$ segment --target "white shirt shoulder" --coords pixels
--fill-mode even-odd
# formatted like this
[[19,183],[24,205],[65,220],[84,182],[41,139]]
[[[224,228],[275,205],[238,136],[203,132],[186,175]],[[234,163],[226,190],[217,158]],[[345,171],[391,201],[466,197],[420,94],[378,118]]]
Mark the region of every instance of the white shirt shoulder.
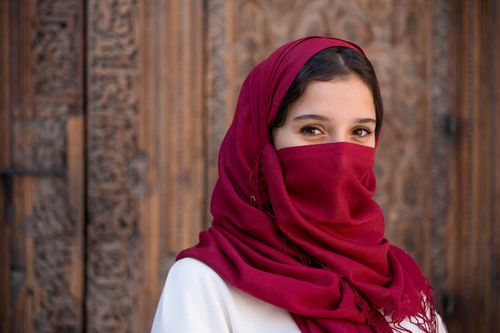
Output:
[[[217,273],[204,263],[192,258],[185,258],[176,262],[170,270],[161,295],[151,331],[153,333],[174,333],[178,332],[187,333],[252,333],[257,332],[268,333],[301,333],[289,312],[258,299],[226,283]],[[399,325],[416,333],[423,332],[409,321],[404,321]],[[440,317],[438,315],[438,333],[447,332]]]
[[218,274],[205,264],[192,258],[185,258],[176,262],[170,270],[161,296],[153,323],[152,333],[168,332],[197,333],[227,333],[231,332],[244,333],[265,332],[274,333],[301,333],[288,311],[264,302],[246,293],[227,284]]

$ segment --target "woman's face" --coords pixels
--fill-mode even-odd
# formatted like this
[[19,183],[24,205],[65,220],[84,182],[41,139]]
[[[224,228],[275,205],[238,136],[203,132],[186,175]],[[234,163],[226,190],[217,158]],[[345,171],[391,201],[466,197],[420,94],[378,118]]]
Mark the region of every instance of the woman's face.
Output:
[[284,124],[273,130],[273,142],[276,149],[288,147],[335,142],[348,142],[373,147],[375,146],[376,113],[371,92],[367,85],[355,74],[351,74],[329,81],[313,81],[308,84],[302,96],[289,107]]

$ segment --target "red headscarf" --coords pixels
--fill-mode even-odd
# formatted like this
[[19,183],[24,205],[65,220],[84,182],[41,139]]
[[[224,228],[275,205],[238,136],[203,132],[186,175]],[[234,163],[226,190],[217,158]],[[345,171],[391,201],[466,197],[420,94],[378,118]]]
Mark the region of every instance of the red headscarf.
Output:
[[282,46],[252,70],[243,84],[233,121],[221,145],[218,164],[219,176],[211,200],[212,226],[200,234],[199,244],[180,253],[177,258],[191,257],[206,263],[230,284],[264,301],[289,311],[302,332],[391,332],[389,321],[396,330],[405,331],[398,323],[407,318],[413,318],[415,323],[426,332],[435,332],[434,307],[428,283],[413,259],[405,252],[389,244],[383,236],[384,224],[382,211],[372,198],[375,188],[373,165],[375,149],[348,143],[334,143],[275,149],[269,133],[284,95],[302,67],[313,55],[326,48],[337,46],[352,48],[363,54],[362,50],[354,44],[335,38],[307,37]]

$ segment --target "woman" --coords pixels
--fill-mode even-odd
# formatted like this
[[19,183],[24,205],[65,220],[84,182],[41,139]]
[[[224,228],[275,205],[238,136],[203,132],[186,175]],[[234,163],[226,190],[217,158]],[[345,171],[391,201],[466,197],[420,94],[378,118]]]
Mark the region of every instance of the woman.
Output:
[[382,211],[372,198],[376,187],[373,169],[375,149],[382,122],[383,108],[379,89],[373,67],[357,45],[339,39],[320,37],[308,37],[284,45],[253,69],[243,84],[233,121],[222,143],[219,154],[219,176],[211,200],[212,226],[200,234],[199,244],[180,253],[168,276],[153,325],[153,332],[442,332],[446,330],[436,313],[428,282],[412,258],[402,250],[389,244],[383,235],[384,227]]

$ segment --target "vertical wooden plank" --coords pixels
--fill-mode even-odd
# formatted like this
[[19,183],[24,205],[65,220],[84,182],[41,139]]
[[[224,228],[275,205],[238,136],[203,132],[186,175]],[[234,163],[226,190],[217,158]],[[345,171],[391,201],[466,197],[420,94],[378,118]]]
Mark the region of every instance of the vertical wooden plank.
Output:
[[159,26],[158,13],[163,11],[164,1],[147,1],[140,8],[140,20],[143,26],[141,39],[144,41],[141,60],[139,64],[139,70],[142,75],[141,89],[139,91],[139,103],[141,112],[138,131],[138,143],[147,156],[147,168],[144,169],[146,186],[145,195],[140,205],[141,232],[143,236],[142,252],[144,276],[139,308],[143,315],[140,330],[145,332],[150,330],[160,291],[159,274],[160,257],[159,250],[159,234],[161,221],[159,211],[161,206],[161,190],[158,185],[163,173],[158,167],[159,152],[158,141],[159,133],[162,133],[158,120],[163,110],[157,108],[158,89],[157,84],[160,79],[159,70],[157,66],[159,45],[154,37],[160,32]]
[[[490,1],[486,0],[479,3],[475,20],[479,45],[475,61],[477,68],[476,91],[477,99],[476,110],[480,110],[477,127],[478,133],[476,146],[479,152],[478,157],[480,164],[477,170],[478,178],[478,221],[477,231],[478,235],[477,265],[478,269],[477,280],[477,320],[476,329],[481,332],[488,332],[490,304],[489,297],[492,290],[490,275],[491,269],[491,236],[490,232],[491,204],[491,168],[493,164],[491,153],[492,137],[490,121],[492,108],[490,104],[488,85],[482,84],[488,79],[488,73],[491,69],[492,61],[489,56],[491,35],[489,29]],[[483,143],[486,139],[487,143]]]
[[158,86],[159,92],[164,92],[163,96],[158,96],[159,110],[163,110],[160,120],[164,132],[160,137],[159,168],[166,171],[161,184],[167,204],[161,208],[161,219],[167,222],[162,230],[162,241],[161,248],[172,257],[181,249],[194,244],[205,221],[205,136],[203,103],[204,89],[203,63],[204,59],[203,29],[204,23],[203,2],[198,0],[189,1],[169,1],[162,12],[160,22],[165,22],[161,29],[168,32],[159,39],[158,66],[161,70],[161,79]]
[[490,1],[478,2],[464,0],[456,5],[454,9],[460,19],[455,25],[457,76],[457,92],[455,104],[460,123],[457,156],[454,167],[456,196],[453,207],[455,220],[454,224],[456,241],[454,247],[455,254],[451,272],[452,280],[452,306],[449,312],[449,331],[466,332],[492,332],[498,325],[499,318],[495,311],[495,300],[499,297],[497,283],[499,277],[494,274],[499,250],[494,241],[500,236],[494,222],[499,219],[495,214],[497,204],[494,195],[497,190],[495,150],[498,141],[495,124],[495,61],[498,56],[495,52],[494,12]]
[[195,243],[205,220],[206,195],[205,147],[204,83],[203,63],[204,59],[204,24],[203,1],[197,0],[183,1],[148,1],[138,7],[138,22],[142,22],[140,34],[142,43],[138,45],[138,56],[137,71],[142,74],[137,82],[138,115],[137,120],[137,142],[144,159],[143,169],[144,179],[140,200],[139,226],[141,235],[140,247],[143,276],[138,299],[142,315],[137,322],[140,332],[149,330],[166,274],[179,250]]
[[460,53],[455,51],[462,48],[460,36],[464,33],[460,30],[463,26],[461,9],[457,2],[450,4],[450,34],[449,39],[451,52],[449,57],[450,65],[450,81],[455,83],[450,86],[450,98],[449,102],[453,111],[448,121],[448,129],[454,137],[453,142],[455,147],[452,159],[452,166],[449,171],[450,190],[449,213],[449,217],[446,230],[447,236],[446,260],[449,270],[446,279],[446,293],[443,299],[443,306],[445,322],[449,331],[452,332],[460,329],[456,322],[460,319],[457,313],[459,313],[462,300],[462,295],[464,291],[460,289],[460,278],[463,268],[460,264],[459,260],[461,255],[460,251],[463,246],[461,242],[461,225],[459,217],[462,213],[461,203],[465,194],[462,190],[460,179],[461,177],[461,171],[459,167],[462,156],[459,152],[459,148],[462,142],[463,136],[462,137],[463,124],[459,109],[456,107],[460,105],[459,96],[462,94],[461,87],[462,78],[460,69],[462,62]]
[[86,149],[88,165],[87,170],[87,197],[88,219],[86,228],[87,268],[87,283],[86,306],[88,318],[86,330],[90,332],[131,332],[142,331],[144,317],[141,310],[144,273],[141,248],[144,240],[140,205],[145,193],[147,156],[139,145],[138,131],[144,110],[140,108],[139,93],[142,80],[139,64],[143,55],[141,7],[145,2],[136,0],[114,1],[89,0],[87,4],[87,100]]
[[33,214],[23,222],[28,237],[27,246],[27,255],[32,255],[32,265],[27,266],[26,277],[33,276],[32,325],[34,330],[61,331],[78,331],[82,329],[83,317],[83,212],[84,206],[83,199],[83,118],[83,4],[79,1],[43,1],[30,1],[31,15],[28,23],[32,29],[32,36],[27,44],[31,48],[30,59],[31,88],[33,92],[32,118],[25,121],[32,136],[30,163],[27,178],[32,181],[33,188],[25,193],[33,205]]
[[37,190],[32,191],[34,200],[33,215],[28,228],[32,233],[32,243],[28,243],[28,251],[33,251],[34,263],[32,270],[35,283],[33,313],[33,327],[37,330],[68,331],[78,331],[82,329],[83,303],[83,203],[82,199],[84,190],[83,184],[84,170],[82,166],[83,158],[82,150],[83,138],[83,4],[79,1],[44,1],[32,1],[33,33],[30,43],[32,48],[31,61],[32,66],[33,108],[34,116],[29,125],[33,135],[33,168],[44,170],[42,174],[33,178]]
[[428,66],[430,82],[427,86],[428,92],[432,107],[432,134],[431,145],[432,154],[430,200],[431,198],[432,218],[429,239],[433,241],[428,246],[431,253],[432,263],[430,278],[435,292],[436,302],[442,315],[442,306],[449,292],[449,276],[454,267],[448,257],[455,254],[455,251],[449,251],[453,248],[454,240],[454,229],[449,229],[449,225],[454,223],[451,217],[454,210],[450,209],[451,183],[450,169],[452,169],[456,148],[455,141],[457,133],[454,125],[455,115],[455,108],[452,102],[453,86],[449,82],[455,82],[453,67],[453,41],[450,37],[452,29],[452,5],[446,0],[432,0],[428,6],[432,9],[432,45],[427,49],[429,66]]
[[[34,332],[39,322],[35,323],[36,319],[35,316],[37,312],[39,313],[41,306],[36,302],[38,285],[35,279],[34,269],[37,259],[35,256],[33,233],[30,224],[35,204],[35,196],[36,186],[35,181],[31,178],[26,177],[14,180],[14,187],[21,190],[16,193],[13,207],[14,213],[14,219],[19,222],[24,244],[24,255],[25,263],[23,275],[24,280],[19,296],[23,298],[16,305],[16,311],[23,320],[16,323],[17,329],[21,332]],[[50,324],[43,323],[39,326],[50,326]]]
[[490,221],[490,228],[491,240],[489,257],[491,264],[490,278],[491,284],[491,290],[488,290],[489,308],[487,322],[488,320],[490,330],[500,327],[500,225],[500,187],[500,102],[500,90],[498,84],[498,78],[500,78],[500,42],[496,28],[500,17],[500,5],[498,1],[491,1],[491,16],[489,19],[489,27],[491,34],[491,48],[490,52],[491,62],[490,67],[487,69],[490,76],[489,83],[489,94],[488,99],[491,106],[490,120],[492,135],[492,144],[491,155],[492,159],[491,176],[491,199],[492,203]]
[[211,216],[209,210],[210,197],[216,182],[218,173],[218,151],[224,135],[229,125],[230,117],[227,112],[230,108],[229,95],[230,97],[228,71],[230,58],[228,52],[231,46],[229,33],[233,30],[230,18],[231,8],[233,1],[217,0],[209,0],[207,5],[206,20],[207,27],[206,32],[206,76],[205,80],[206,84],[205,92],[206,100],[205,104],[206,114],[205,118],[206,144],[206,160],[207,178],[205,191],[206,201],[206,219],[205,226],[208,227],[211,222]]
[[500,298],[498,268],[500,260],[500,246],[494,246],[500,236],[499,229],[495,227],[500,219],[498,213],[498,199],[495,195],[500,189],[500,178],[497,173],[500,168],[495,150],[500,138],[498,134],[500,127],[494,122],[498,117],[498,93],[499,89],[498,60],[500,56],[498,49],[499,40],[497,29],[497,20],[499,12],[497,1],[486,0],[479,3],[477,23],[480,35],[480,46],[478,64],[478,92],[479,110],[481,110],[481,121],[480,126],[481,136],[477,145],[483,147],[481,159],[484,163],[479,171],[481,179],[480,219],[479,262],[480,267],[479,278],[479,331],[484,332],[489,332],[500,326],[500,312],[498,306],[498,298]]
[[[432,243],[432,237],[437,231],[433,223],[433,188],[439,185],[432,182],[432,174],[428,174],[432,169],[437,162],[433,160],[434,130],[434,124],[435,112],[433,109],[432,96],[432,91],[427,87],[432,86],[433,76],[431,72],[432,66],[431,55],[433,51],[433,15],[425,15],[425,19],[421,20],[421,36],[416,36],[415,40],[416,44],[420,44],[423,49],[421,57],[423,63],[419,72],[422,76],[422,80],[427,83],[426,85],[427,89],[423,88],[422,91],[423,95],[421,104],[417,104],[420,112],[425,115],[416,119],[421,119],[420,124],[422,128],[423,132],[420,137],[419,155],[424,158],[433,166],[430,170],[426,170],[425,164],[420,164],[418,168],[419,190],[421,197],[419,204],[420,207],[427,217],[426,221],[419,221],[423,224],[422,231],[422,237],[418,242],[423,249],[421,253],[420,262],[421,268],[428,278],[434,283],[432,274],[433,262],[439,261],[444,262],[444,258],[433,256],[436,245]],[[421,5],[424,10],[432,8],[432,0],[425,0]],[[419,12],[415,11],[416,16]]]
[[67,191],[67,201],[76,221],[79,221],[75,226],[76,232],[76,236],[73,241],[73,245],[69,254],[70,258],[70,264],[67,270],[68,291],[76,300],[80,308],[76,318],[76,328],[81,331],[84,326],[84,319],[83,307],[85,299],[84,296],[85,270],[84,261],[85,256],[84,249],[85,240],[84,235],[85,207],[84,197],[85,193],[85,186],[84,182],[85,172],[85,160],[84,151],[85,147],[84,122],[84,116],[81,114],[68,117],[67,121],[66,130],[68,134],[67,155],[67,184],[69,191]]
[[[9,55],[10,37],[10,23],[9,19],[10,15],[9,1],[3,0],[0,3],[0,82],[4,82],[0,87],[0,169],[4,169],[10,167],[10,140],[11,136],[10,103],[9,99],[10,95],[10,87],[9,83],[10,73]],[[9,189],[6,187],[9,186],[8,180],[1,176],[0,181],[0,291],[0,309],[4,309],[0,313],[0,331],[7,332],[10,330],[10,322],[12,310],[10,305],[11,301],[10,297],[11,293],[10,269],[11,265],[10,260],[11,219],[7,210],[10,198],[7,197]]]
[[[29,1],[9,2],[9,25],[10,31],[8,60],[9,72],[8,84],[9,88],[9,110],[10,118],[9,127],[10,163],[5,167],[20,166],[32,166],[29,157],[21,160],[20,156],[27,157],[26,151],[31,147],[31,139],[32,133],[26,129],[26,125],[23,120],[32,118],[32,97],[31,76],[30,47],[31,30],[29,24],[31,6]],[[32,181],[28,179],[21,179],[17,177],[10,177],[11,191],[9,200],[11,204],[10,241],[8,252],[10,259],[10,264],[7,268],[10,282],[9,290],[11,297],[9,306],[10,310],[10,330],[16,332],[32,332],[32,312],[33,278],[26,273],[33,264],[32,257],[26,249],[31,235],[25,233],[24,222],[31,216],[33,208],[31,198],[27,193],[33,191]],[[18,135],[21,129],[23,136]]]
[[456,178],[456,207],[455,223],[457,243],[454,250],[457,254],[454,259],[454,279],[452,296],[454,305],[453,312],[449,314],[448,329],[454,331],[471,330],[471,315],[468,310],[468,304],[472,303],[470,278],[471,270],[470,260],[471,236],[473,231],[470,225],[470,204],[472,203],[469,185],[472,181],[468,180],[471,160],[468,155],[469,141],[471,123],[467,113],[470,108],[470,89],[466,86],[471,82],[469,76],[471,72],[465,67],[471,64],[467,62],[471,48],[467,47],[467,41],[472,38],[460,38],[471,29],[467,25],[469,21],[466,15],[468,11],[463,2],[454,9],[458,15],[454,27],[457,31],[456,49],[466,51],[457,53],[457,64],[458,78],[456,82],[457,90],[455,105],[460,106],[456,111],[460,121],[460,131],[458,139],[458,148]]
[[9,1],[5,0],[1,0],[0,5],[0,78],[3,83],[0,88],[0,106],[1,110],[0,115],[0,167],[5,168],[9,165],[10,149],[10,100],[10,87],[9,83],[10,73],[9,55],[11,42],[11,30]]
[[[73,215],[72,208],[83,211],[83,204],[71,208],[67,198],[67,184],[65,180],[67,138],[66,123],[69,114],[81,115],[81,89],[82,69],[80,60],[82,55],[81,40],[81,11],[77,1],[22,1],[2,2],[2,15],[8,15],[2,22],[2,31],[8,35],[7,39],[2,38],[2,70],[8,65],[8,70],[2,71],[2,108],[2,117],[8,129],[2,132],[2,163],[8,160],[2,176],[12,180],[8,199],[2,201],[11,203],[11,221],[6,234],[10,241],[5,243],[9,264],[1,268],[8,276],[8,287],[3,291],[11,297],[2,312],[7,315],[8,329],[14,332],[51,331],[77,331],[81,329],[83,271],[76,269],[79,261],[81,266],[83,247],[77,243],[83,220]],[[8,52],[3,46],[6,39],[9,44]],[[72,190],[83,192],[81,187]],[[80,182],[84,176],[80,173]],[[71,256],[72,250],[77,255]]]

